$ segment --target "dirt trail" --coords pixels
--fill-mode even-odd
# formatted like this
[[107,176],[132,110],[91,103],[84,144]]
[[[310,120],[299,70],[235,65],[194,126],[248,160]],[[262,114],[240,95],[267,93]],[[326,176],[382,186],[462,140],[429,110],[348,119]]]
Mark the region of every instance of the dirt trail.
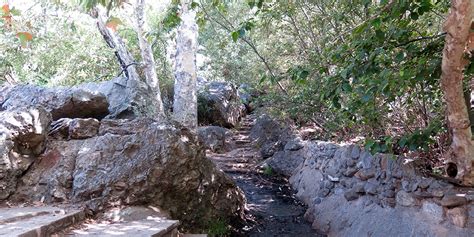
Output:
[[257,148],[252,145],[249,136],[250,130],[255,121],[254,115],[249,115],[242,120],[238,128],[233,135],[233,139],[236,143],[236,148],[226,154],[219,154],[208,152],[207,156],[215,162],[217,166],[234,179],[237,184],[245,193],[247,200],[247,215],[253,224],[246,230],[242,230],[242,236],[260,236],[264,237],[277,236],[323,236],[312,230],[310,224],[306,222],[303,218],[306,209],[304,205],[295,198],[291,189],[284,178],[266,174],[259,170],[258,165],[262,160]]

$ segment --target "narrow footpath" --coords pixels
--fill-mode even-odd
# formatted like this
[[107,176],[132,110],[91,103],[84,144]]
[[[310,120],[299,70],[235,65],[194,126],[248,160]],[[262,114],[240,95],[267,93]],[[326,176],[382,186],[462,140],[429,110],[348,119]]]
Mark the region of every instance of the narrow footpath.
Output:
[[323,236],[312,230],[310,224],[303,219],[306,207],[294,197],[293,192],[285,179],[270,173],[261,171],[258,166],[262,159],[258,150],[252,143],[249,137],[250,130],[255,121],[255,115],[250,115],[242,119],[238,128],[234,131],[233,138],[236,145],[234,149],[229,152],[222,154],[208,152],[207,156],[216,163],[218,167],[231,177],[244,192],[247,199],[247,216],[251,223],[246,230],[242,230],[242,236],[266,237],[275,236]]

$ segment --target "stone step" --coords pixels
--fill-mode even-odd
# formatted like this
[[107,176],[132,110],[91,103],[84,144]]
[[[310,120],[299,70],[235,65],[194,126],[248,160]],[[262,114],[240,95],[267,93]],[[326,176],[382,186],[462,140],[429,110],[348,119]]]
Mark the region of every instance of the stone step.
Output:
[[41,207],[22,207],[0,208],[0,236],[11,236],[34,237],[50,236],[54,233],[62,230],[72,225],[79,223],[85,219],[85,214],[83,210],[78,209],[54,207],[52,206],[43,206]]
[[145,237],[153,236],[162,237],[178,237],[178,231],[179,221],[175,220],[170,220],[162,211],[155,207],[133,206],[127,207],[118,207],[107,210],[102,217],[88,222],[67,231],[59,236],[122,236]]
[[63,236],[101,236],[105,237],[122,236],[145,237],[178,237],[178,232],[177,228],[179,224],[179,221],[162,219],[160,218],[150,218],[148,219],[132,221],[127,221],[112,223],[105,223],[85,224],[84,228],[77,229],[70,232]]

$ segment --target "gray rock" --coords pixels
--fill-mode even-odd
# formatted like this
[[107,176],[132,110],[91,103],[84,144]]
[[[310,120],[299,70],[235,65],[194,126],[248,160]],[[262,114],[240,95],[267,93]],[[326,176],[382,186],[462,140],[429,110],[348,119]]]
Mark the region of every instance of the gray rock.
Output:
[[395,192],[392,190],[384,190],[382,194],[384,197],[391,198],[395,197]]
[[358,171],[357,169],[353,168],[348,168],[348,169],[344,171],[343,175],[347,177],[351,177],[355,175]]
[[386,197],[381,200],[381,203],[383,207],[389,207],[394,208],[396,205],[396,199],[391,197]]
[[358,171],[355,175],[355,176],[363,181],[367,180],[371,178],[375,177],[375,169],[371,168],[367,168],[369,169],[363,169]]
[[370,182],[366,182],[364,186],[364,189],[365,193],[373,195],[376,195],[377,193],[377,189],[378,185]]
[[413,206],[416,204],[416,201],[412,195],[402,190],[400,190],[396,195],[396,200],[399,205],[408,207]]
[[433,180],[431,179],[425,178],[421,178],[420,182],[419,182],[418,186],[423,189],[427,189],[429,187]]
[[346,191],[344,194],[344,196],[347,201],[351,201],[355,200],[359,198],[359,194],[353,190],[348,190],[350,191]]
[[291,131],[287,126],[283,126],[281,121],[276,120],[267,115],[262,115],[257,118],[254,126],[251,127],[250,136],[251,140],[256,141],[262,148],[267,144],[273,144],[279,141],[282,145],[281,149],[283,149],[287,141],[294,138]]
[[373,157],[369,152],[364,150],[360,154],[360,159],[358,163],[357,162],[357,167],[360,168],[367,169],[372,168]]
[[220,126],[228,128],[231,128],[237,125],[241,117],[245,112],[245,105],[241,102],[238,91],[235,86],[227,82],[212,82],[209,83],[198,91],[198,120],[200,124],[206,124]]
[[365,193],[365,184],[362,182],[360,182],[354,185],[352,190],[358,193]]
[[445,196],[441,199],[440,203],[442,206],[450,208],[459,206],[467,204],[467,199],[464,197],[453,195],[448,195],[450,196]]
[[49,142],[47,150],[42,156],[40,162],[35,162],[21,178],[16,192],[10,200],[24,200],[32,202],[43,199],[48,202],[66,198],[68,202],[84,202],[96,211],[106,208],[111,203],[119,203],[123,205],[131,205],[146,204],[159,207],[170,213],[171,217],[182,221],[183,227],[192,230],[202,230],[207,228],[208,223],[216,218],[224,218],[234,222],[243,217],[244,203],[245,199],[241,190],[206,157],[194,135],[187,130],[160,123],[151,123],[146,119],[142,121],[137,120],[114,122],[102,120],[100,131],[98,136],[82,140],[60,140]]
[[271,142],[265,143],[262,147],[260,152],[263,158],[265,159],[273,156],[276,152],[284,150],[283,149],[283,144],[281,141],[277,141],[275,142]]
[[401,185],[402,183],[402,189],[407,192],[415,192],[417,190],[419,182],[407,180],[403,179]]
[[0,200],[6,199],[13,193],[22,174],[27,170],[34,161],[34,157],[40,154],[45,148],[45,143],[51,120],[51,114],[42,108],[32,108],[28,109],[7,111],[0,112]]
[[454,225],[459,227],[462,228],[466,227],[466,225],[468,221],[468,213],[465,207],[456,207],[456,208],[450,209],[448,209],[446,214],[448,218]]
[[358,146],[353,146],[351,153],[351,157],[353,160],[357,160],[359,158],[361,151],[360,147]]
[[[155,97],[155,93],[145,82],[139,81],[130,81],[125,77],[118,77],[108,81],[97,83],[87,83],[78,86],[78,89],[85,90],[95,94],[102,94],[106,96],[108,103],[108,114],[105,118],[114,119],[132,119],[140,117],[149,117],[156,118],[157,107]],[[86,116],[96,118],[95,116]]]
[[266,161],[267,164],[272,167],[272,168],[275,172],[283,175],[288,177],[291,176],[297,167],[304,162],[304,158],[301,150],[297,150],[299,151],[280,151],[276,152],[273,156]]
[[329,180],[325,180],[323,183],[323,186],[328,189],[330,189],[334,188],[335,185],[334,182],[333,182]]
[[442,198],[444,196],[444,192],[443,190],[435,189],[437,190],[432,190],[431,193],[433,196],[433,197]]
[[432,193],[424,191],[417,190],[416,192],[413,192],[413,195],[418,198],[421,199],[425,199],[435,197],[432,194]]
[[296,138],[288,141],[284,147],[284,150],[289,151],[296,151],[302,149],[304,146],[303,142],[300,138]]
[[99,130],[100,122],[96,119],[90,118],[88,119],[73,119],[69,124],[69,129],[68,133],[70,138],[73,139],[83,139],[93,137],[97,135]]
[[319,190],[318,195],[320,197],[325,197],[330,193],[330,189],[326,188],[323,188]]
[[234,148],[236,144],[232,140],[232,132],[228,129],[216,126],[204,126],[202,127],[198,127],[197,132],[199,141],[202,143],[205,148],[217,153],[223,153],[228,152]]
[[7,89],[3,89],[4,93],[0,99],[0,110],[10,110],[19,108],[38,107],[42,107],[51,113],[53,121],[62,118],[96,118],[101,119],[110,113],[108,109],[109,104],[105,95],[99,92],[94,92],[79,88],[46,88],[28,85],[20,85]]
[[437,223],[440,223],[444,218],[444,211],[442,207],[435,203],[430,201],[424,201],[422,205],[422,212],[429,218],[433,220]]
[[356,161],[352,160],[353,159],[349,159],[347,160],[346,161],[346,165],[349,167],[355,167],[356,165]]

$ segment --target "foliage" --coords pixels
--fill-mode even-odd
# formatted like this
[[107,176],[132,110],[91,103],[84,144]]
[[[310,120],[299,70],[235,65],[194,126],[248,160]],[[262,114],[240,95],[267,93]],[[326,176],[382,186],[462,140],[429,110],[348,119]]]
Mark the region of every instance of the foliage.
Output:
[[265,166],[263,172],[263,174],[267,176],[271,176],[275,175],[275,174],[271,166]]
[[227,221],[220,219],[216,219],[218,220],[213,221],[208,224],[208,233],[206,233],[210,236],[224,236],[228,235],[230,231]]
[[[323,128],[321,139],[349,139],[364,135],[368,147],[375,151],[402,152],[431,149],[442,134],[446,132],[442,97],[439,84],[441,58],[445,35],[442,28],[449,2],[444,0],[382,1],[355,0],[347,1],[317,0],[313,1],[265,0],[227,1],[218,0],[208,1],[194,0],[190,5],[196,12],[199,29],[199,54],[203,56],[199,63],[199,75],[209,80],[230,81],[238,84],[245,83],[266,93],[256,101],[272,113],[291,118],[301,125],[310,124]],[[140,55],[137,38],[130,21],[130,6],[122,0],[76,0],[73,4],[68,1],[35,0],[36,7],[21,9],[12,6],[2,7],[0,22],[0,79],[15,83],[22,82],[50,85],[68,85],[112,78],[120,70],[112,52],[101,39],[91,17],[83,13],[100,4],[107,9],[109,16],[107,24],[123,38],[134,57],[139,61]],[[164,9],[148,8],[147,17],[150,27],[146,35],[151,44],[164,97],[171,102],[174,82],[169,51],[175,36],[174,30],[180,23],[180,1],[171,0]],[[474,74],[473,62],[465,72],[468,77]],[[286,89],[287,95],[278,89],[277,82]],[[206,108],[197,108],[203,113]]]
[[[48,1],[39,1],[28,4],[23,3],[19,6],[25,9],[15,17],[13,22],[23,29],[16,34],[20,43],[15,43],[16,39],[7,33],[0,35],[0,48],[3,53],[0,57],[0,81],[2,78],[12,83],[31,83],[45,85],[57,85],[76,84],[81,82],[99,80],[112,75],[116,69],[111,62],[114,60],[113,54],[95,31],[93,20],[81,13],[74,10],[66,5],[52,3]],[[69,11],[69,17],[64,17],[58,11]]]
[[[439,133],[447,132],[443,129],[444,114],[439,83],[441,58],[445,35],[441,29],[448,7],[448,1],[425,0],[403,1],[384,1],[378,2],[362,0],[342,1],[317,0],[313,1],[262,1],[257,8],[254,1],[233,4],[219,0],[218,6],[209,11],[208,23],[201,34],[202,44],[206,46],[206,53],[220,64],[211,64],[211,77],[248,81],[256,87],[266,87],[267,95],[258,101],[270,111],[292,118],[299,124],[310,123],[325,128],[321,138],[348,139],[361,135],[366,137],[368,145],[379,151],[425,149],[431,146]],[[241,40],[245,37],[252,39],[256,47],[274,70],[275,77],[270,77],[266,68],[254,61],[261,61]],[[274,83],[279,81],[287,88],[288,96],[274,89]],[[212,18],[233,27],[230,32],[210,19]]]

